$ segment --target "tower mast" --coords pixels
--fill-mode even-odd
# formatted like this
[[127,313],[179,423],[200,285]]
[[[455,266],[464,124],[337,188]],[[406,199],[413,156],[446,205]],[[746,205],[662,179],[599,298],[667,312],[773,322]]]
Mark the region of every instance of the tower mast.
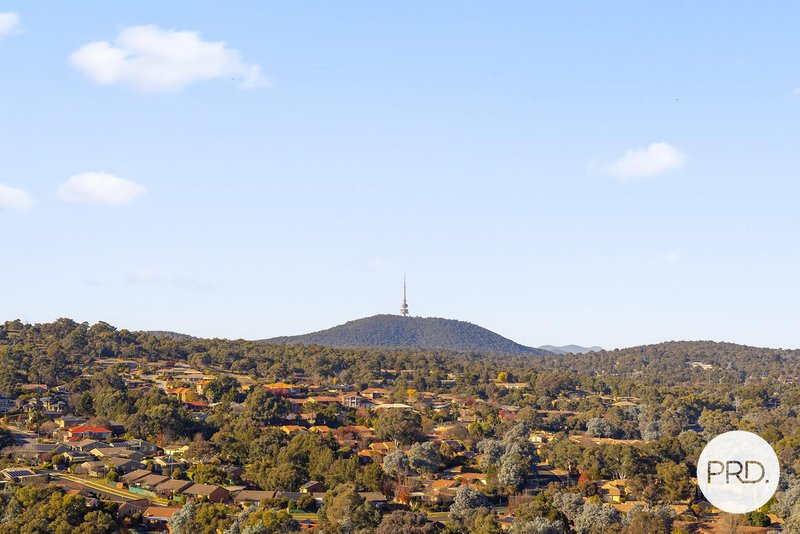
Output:
[[404,317],[408,316],[407,292],[406,289],[406,276],[404,272],[403,295],[403,299],[400,310],[400,314]]

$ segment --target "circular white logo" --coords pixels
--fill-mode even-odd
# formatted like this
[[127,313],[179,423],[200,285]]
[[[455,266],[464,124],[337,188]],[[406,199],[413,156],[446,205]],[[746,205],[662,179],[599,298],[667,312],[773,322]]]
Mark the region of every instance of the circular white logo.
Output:
[[720,435],[711,440],[702,451],[697,464],[697,477],[700,488],[708,501],[722,511],[735,514],[741,514],[756,510],[768,502],[775,492],[779,483],[780,471],[779,461],[772,447],[761,436],[745,431],[732,431]]

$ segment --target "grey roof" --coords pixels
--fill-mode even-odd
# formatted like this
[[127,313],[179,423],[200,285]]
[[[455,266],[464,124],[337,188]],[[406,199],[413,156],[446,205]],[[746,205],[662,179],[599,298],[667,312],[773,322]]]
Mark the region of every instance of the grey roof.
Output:
[[175,479],[171,480],[167,480],[159,484],[155,487],[156,492],[179,492],[194,484],[190,481]]
[[152,474],[135,480],[135,484],[140,485],[147,485],[154,486],[160,484],[169,480],[169,477],[164,476],[156,474]]
[[152,474],[150,470],[140,469],[127,474],[120,476],[121,480],[128,482],[134,481]]
[[373,492],[359,492],[359,494],[369,502],[383,502],[387,501],[387,497],[383,493],[379,492]]
[[64,456],[69,458],[72,461],[79,461],[82,459],[85,461],[89,459],[93,459],[95,457],[89,453],[78,451],[64,451]]
[[96,448],[100,448],[109,447],[107,443],[91,439],[85,439],[77,441],[69,442],[65,445],[76,448],[84,448],[92,445]]
[[136,438],[132,438],[121,443],[123,443],[127,445],[138,445],[140,446],[144,444],[152,445],[154,447],[158,447],[153,443],[142,439]]
[[33,476],[37,474],[33,471],[26,468],[9,468],[2,471],[3,474],[9,477],[14,477]]
[[119,457],[110,457],[105,460],[106,462],[111,464],[117,467],[134,464],[137,465],[144,465],[139,462],[127,458]]
[[[49,452],[58,451],[62,444],[46,444],[28,443],[20,448],[21,451],[26,452],[48,453]],[[65,450],[62,447],[61,450]]]

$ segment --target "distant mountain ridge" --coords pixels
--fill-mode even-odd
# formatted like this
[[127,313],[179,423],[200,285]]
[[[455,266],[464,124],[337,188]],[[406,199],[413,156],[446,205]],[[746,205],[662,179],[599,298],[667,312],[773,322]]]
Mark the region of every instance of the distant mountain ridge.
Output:
[[591,352],[596,352],[604,350],[602,347],[598,346],[585,347],[577,345],[572,344],[568,345],[562,346],[545,345],[539,346],[539,348],[556,354],[585,354]]
[[162,337],[172,339],[174,340],[179,339],[201,339],[194,336],[189,335],[171,331],[157,330],[152,330],[148,331],[142,331],[143,333],[155,336],[156,337]]
[[338,348],[373,347],[428,349],[439,349],[463,352],[474,352],[517,355],[545,355],[547,351],[537,348],[524,346],[482,327],[468,322],[441,318],[409,317],[384,314],[351,321],[329,329],[302,335],[279,337],[263,340],[272,343],[288,343],[315,344]]

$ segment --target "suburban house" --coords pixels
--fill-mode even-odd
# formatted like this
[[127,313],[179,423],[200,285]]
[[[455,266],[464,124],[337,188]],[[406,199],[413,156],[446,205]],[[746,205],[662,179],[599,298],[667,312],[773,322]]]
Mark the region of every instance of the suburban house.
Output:
[[246,507],[249,505],[257,505],[262,501],[266,499],[271,499],[275,497],[276,491],[243,490],[235,496],[234,501],[237,505],[241,505],[242,507]]
[[186,467],[187,463],[180,459],[175,458],[171,456],[160,456],[154,458],[154,461],[160,471],[167,474],[172,473],[173,470],[178,469],[182,469]]
[[[144,499],[132,500],[121,500],[117,509],[116,516],[121,519],[138,514],[143,514],[150,504],[150,500],[142,498]],[[111,499],[113,502],[114,498],[112,495]]]
[[374,406],[374,403],[367,399],[355,393],[346,394],[341,397],[341,404],[348,408],[352,408],[356,409],[364,407],[369,407]]
[[50,460],[53,455],[69,450],[61,444],[50,444],[28,443],[20,447],[14,449],[14,457],[18,459],[30,462],[41,463]]
[[264,387],[272,392],[276,394],[293,395],[291,396],[304,394],[306,390],[304,387],[298,385],[281,382],[275,382],[277,383],[266,384]]
[[388,390],[383,388],[369,388],[361,391],[361,395],[366,398],[372,400],[376,400],[381,399],[390,395],[392,393]]
[[603,501],[609,503],[620,503],[626,501],[626,495],[625,486],[627,481],[623,480],[614,480],[603,483],[599,488]]
[[0,396],[0,413],[5,413],[16,408],[16,400],[4,397],[5,396]]
[[99,478],[103,477],[109,472],[105,462],[99,461],[87,461],[79,465],[75,468],[75,472],[79,474],[85,474],[90,476]]
[[300,487],[300,493],[316,493],[320,492],[325,491],[325,486],[321,482],[317,481],[309,481],[305,483]]
[[139,478],[130,484],[130,486],[134,486],[150,491],[154,491],[155,487],[161,484],[170,480],[170,478],[162,475],[154,474],[149,474],[149,475]]
[[138,452],[114,447],[99,447],[101,448],[92,449],[89,453],[98,458],[125,458],[139,462],[140,462],[144,459],[144,455]]
[[65,444],[70,449],[74,451],[86,452],[87,453],[95,449],[103,448],[110,446],[104,442],[98,441],[95,439],[80,439],[82,440],[70,441]]
[[131,486],[135,481],[150,475],[153,473],[145,469],[139,469],[120,476],[120,481]]
[[63,453],[64,458],[65,458],[72,464],[79,464],[85,462],[94,460],[94,456],[90,454],[84,452],[78,451],[72,450],[74,451],[68,451]]
[[74,427],[67,429],[67,440],[71,441],[75,441],[87,439],[98,440],[105,440],[111,437],[112,433],[112,430],[101,427],[92,427],[84,425]]
[[44,484],[49,480],[49,476],[45,473],[39,474],[27,468],[15,467],[2,470],[0,473],[5,480],[19,484]]
[[173,479],[169,479],[155,486],[154,491],[160,497],[168,499],[172,499],[193,484],[191,481]]
[[230,501],[230,492],[226,489],[220,486],[201,484],[194,484],[180,492],[190,500],[195,500],[199,498],[204,498],[211,502],[224,503]]
[[165,530],[168,528],[168,524],[173,515],[179,511],[182,507],[165,507],[151,506],[146,509],[142,517],[143,521],[147,526],[161,530]]
[[107,458],[103,461],[108,465],[111,466],[120,474],[128,473],[145,468],[144,464],[130,459],[117,457],[113,457],[111,458]]
[[132,439],[111,444],[112,447],[118,447],[134,451],[139,452],[146,456],[153,455],[157,453],[159,449],[157,445],[141,439]]

